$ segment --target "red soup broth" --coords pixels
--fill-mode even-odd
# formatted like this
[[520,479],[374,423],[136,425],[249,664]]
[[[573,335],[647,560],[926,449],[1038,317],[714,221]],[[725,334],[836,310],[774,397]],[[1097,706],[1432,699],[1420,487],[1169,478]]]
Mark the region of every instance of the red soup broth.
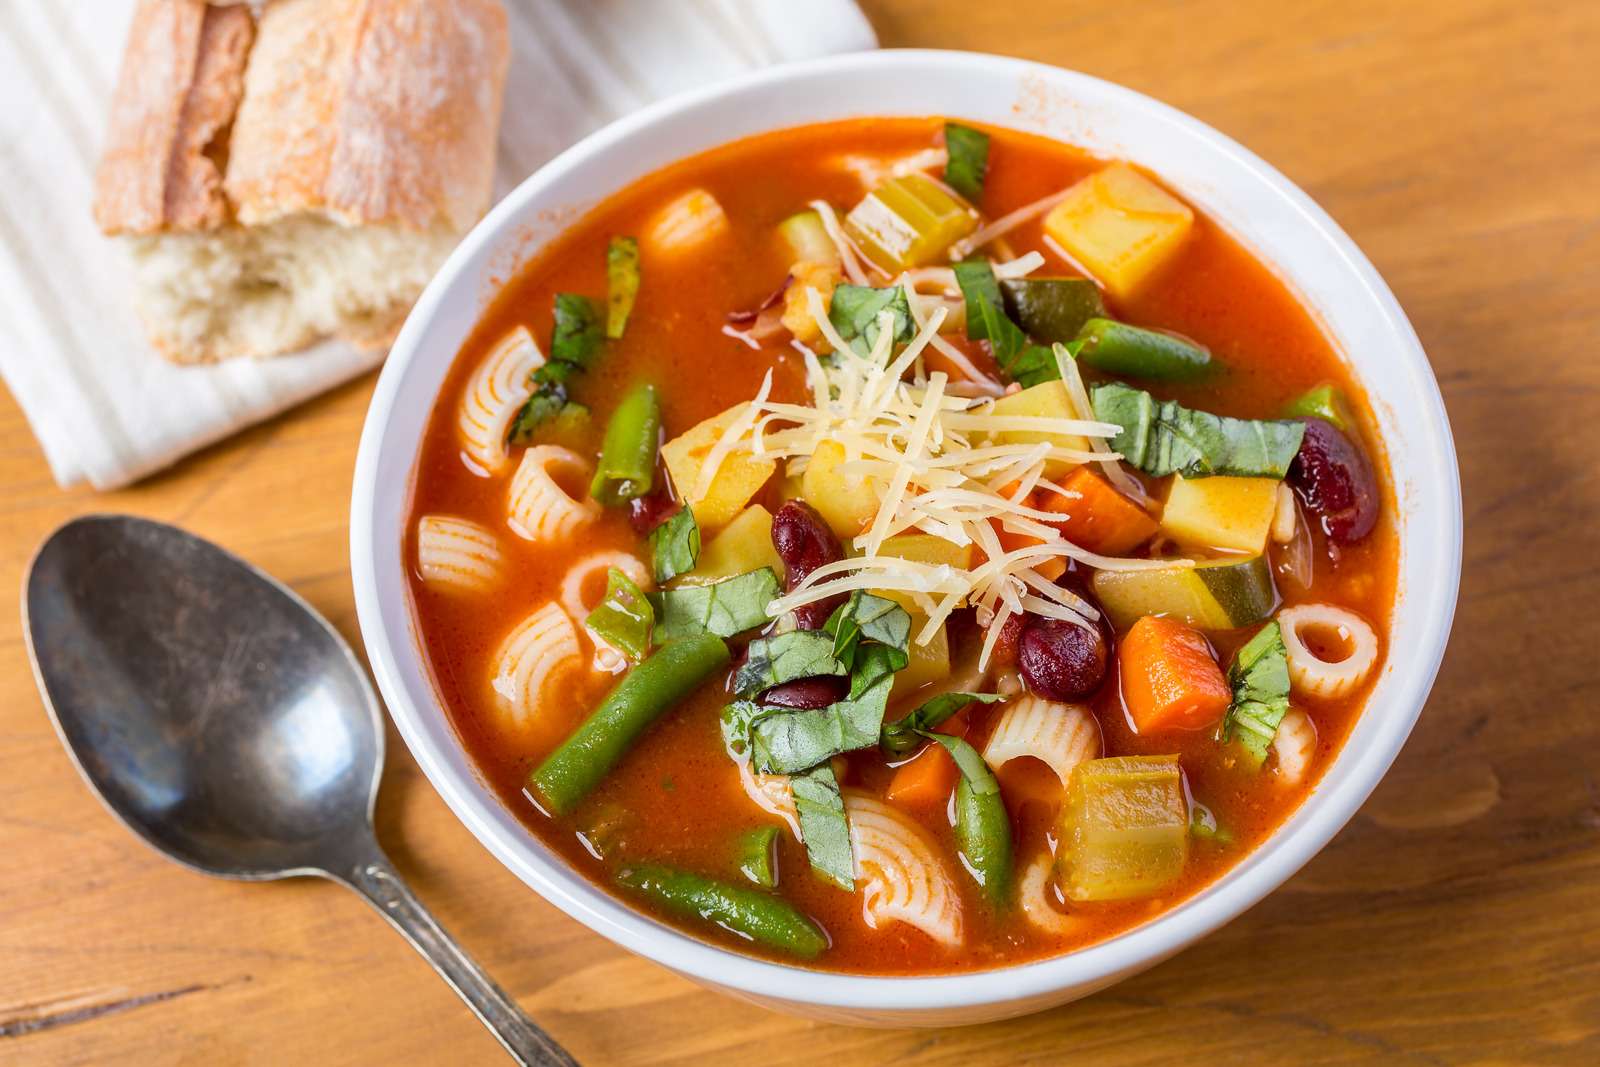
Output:
[[[562,443],[593,457],[607,419],[624,389],[641,378],[658,384],[667,438],[754,395],[768,369],[774,369],[774,397],[804,402],[804,368],[798,352],[781,342],[756,351],[724,332],[729,313],[758,306],[787,276],[788,258],[775,225],[820,197],[845,212],[866,190],[842,158],[892,159],[928,149],[943,123],[935,119],[863,119],[779,131],[727,145],[672,165],[604,200],[508,280],[452,364],[422,442],[413,494],[412,517],[444,513],[505,530],[506,477],[487,480],[464,464],[454,418],[468,378],[500,337],[521,324],[547,349],[556,292],[605,296],[607,241],[638,232],[662,205],[695,186],[709,190],[725,208],[732,232],[684,269],[643,270],[643,283],[623,338],[612,343],[574,392],[594,413],[588,430]],[[506,535],[511,574],[494,596],[462,598],[433,591],[413,572],[411,586],[420,644],[451,722],[484,778],[536,836],[597,885],[652,915],[651,906],[621,891],[581,834],[599,821],[620,820],[638,857],[738,880],[733,841],[744,831],[775,822],[749,802],[719,736],[719,712],[728,699],[720,675],[658,721],[571,818],[549,818],[523,792],[528,773],[602,698],[614,680],[604,674],[570,675],[526,730],[507,732],[494,709],[491,659],[501,639],[535,608],[559,597],[562,577],[579,556],[610,548],[650,557],[623,508],[613,508],[583,532],[580,545],[545,546]],[[1119,694],[1114,668],[1091,705],[1100,723],[1107,755],[1178,753],[1189,791],[1232,836],[1226,843],[1194,840],[1183,878],[1149,899],[1073,905],[1067,933],[1044,933],[1016,912],[994,913],[959,867],[949,811],[908,809],[942,845],[961,891],[965,944],[953,951],[903,923],[868,926],[860,899],[811,875],[803,848],[784,832],[778,845],[782,895],[825,927],[832,943],[814,966],[865,974],[930,974],[989,968],[1047,958],[1103,940],[1149,920],[1213,882],[1264,840],[1296,809],[1346,739],[1372,684],[1340,700],[1294,699],[1316,725],[1319,745],[1311,772],[1295,787],[1229,759],[1208,731],[1142,737],[1133,731]],[[1176,330],[1208,346],[1228,371],[1205,384],[1160,389],[1159,394],[1198,408],[1241,417],[1276,418],[1290,399],[1323,382],[1341,386],[1362,425],[1361,442],[1379,471],[1385,513],[1371,536],[1336,551],[1315,531],[1313,581],[1306,589],[1274,567],[1282,603],[1329,602],[1353,610],[1384,632],[1394,598],[1397,552],[1393,500],[1364,396],[1315,320],[1268,267],[1199,212],[1185,247],[1136,300],[1110,309],[1126,322]],[[1036,136],[994,128],[983,211],[991,219],[1061,189],[1106,164],[1080,150]],[[1043,764],[1027,759],[1006,765],[1000,779],[1014,822],[1018,870],[1052,843],[1058,786]],[[890,772],[872,752],[850,754],[843,784],[881,794]],[[721,931],[658,913],[656,917],[697,937],[756,955],[769,954]],[[981,748],[999,708],[972,708],[967,738]],[[1037,219],[1006,236],[1016,250],[1046,248]],[[1247,634],[1208,634],[1225,664]],[[1046,276],[1079,274],[1073,266],[1047,254]],[[406,552],[416,559],[414,520]]]

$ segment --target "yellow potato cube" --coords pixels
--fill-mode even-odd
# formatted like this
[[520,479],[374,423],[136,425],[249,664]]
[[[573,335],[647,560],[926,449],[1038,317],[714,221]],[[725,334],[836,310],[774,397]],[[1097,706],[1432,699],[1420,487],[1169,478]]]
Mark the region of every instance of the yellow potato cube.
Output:
[[1079,181],[1046,217],[1043,229],[1087,269],[1115,298],[1125,299],[1133,295],[1153,273],[1174,256],[1193,226],[1193,210],[1127,164],[1117,163]]
[[752,505],[741,512],[705,545],[695,567],[677,580],[677,585],[704,585],[769,566],[780,578],[785,571],[773,544],[771,531],[773,516],[761,505]]
[[1160,524],[1163,531],[1182,544],[1259,556],[1263,553],[1276,508],[1278,481],[1274,479],[1220,476],[1188,480],[1179,475],[1174,477]]
[[935,565],[946,564],[959,569],[972,569],[975,546],[971,544],[959,546],[942,537],[926,534],[908,534],[886,538],[880,547],[878,555]]
[[[737,515],[770,478],[776,468],[775,460],[756,457],[744,452],[733,451],[722,460],[703,499],[690,501],[694,517],[704,533],[721,528]],[[686,499],[693,493],[707,457],[731,423],[741,415],[747,405],[739,404],[695,426],[662,446],[661,453],[678,494]]]
[[841,539],[847,542],[859,534],[870,524],[878,509],[880,499],[871,479],[850,476],[838,469],[847,459],[844,447],[832,441],[823,441],[812,455],[802,480],[803,499],[818,512]]
[[[1055,379],[1003,397],[995,402],[989,414],[996,416],[1025,416],[1069,419],[1076,417],[1063,382]],[[1004,444],[1048,442],[1055,446],[1082,451],[1089,451],[1089,443],[1082,436],[1027,430],[1000,430],[989,436],[992,444]],[[1046,461],[1045,474],[1047,478],[1056,478],[1078,465],[1064,460],[1054,459]]]
[[919,612],[911,611],[911,643],[909,647],[909,661],[907,667],[896,673],[891,692],[891,699],[906,695],[927,684],[944,680],[951,672],[947,629],[941,625],[926,645],[916,644],[916,638],[929,619]]

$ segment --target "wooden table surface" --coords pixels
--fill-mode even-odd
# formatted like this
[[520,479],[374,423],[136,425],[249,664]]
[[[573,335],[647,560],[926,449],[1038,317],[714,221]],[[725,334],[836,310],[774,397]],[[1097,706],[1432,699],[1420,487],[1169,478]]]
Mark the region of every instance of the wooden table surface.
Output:
[[[1517,3],[1488,0],[1094,4],[1069,0],[868,0],[884,44],[964,48],[1020,55],[1088,71],[1168,100],[1249,145],[1316,197],[1372,257],[1413,319],[1442,383],[1460,454],[1467,520],[1464,578],[1452,645],[1425,715],[1389,777],[1341,835],[1281,891],[1180,957],[1080,1004],[1018,1021],[945,1032],[867,1031],[799,1021],[715,995],[618,949],[555,911],[503,869],[448,812],[393,733],[378,832],[419,895],[527,1008],[586,1064],[1030,1063],[1600,1063],[1600,703],[1592,674],[1600,647],[1600,466],[1593,453],[1600,403],[1600,12],[1592,0]],[[499,1049],[428,968],[353,895],[318,881],[244,886],[201,878],[158,857],[107,816],[81,785],[39,706],[14,610],[0,616],[0,1062],[182,1064],[499,1064]],[[17,589],[33,548],[57,523],[82,512],[123,509],[178,523],[224,544],[292,584],[358,645],[348,569],[346,501],[370,376],[124,493],[59,492],[14,402],[0,398],[0,588]]]

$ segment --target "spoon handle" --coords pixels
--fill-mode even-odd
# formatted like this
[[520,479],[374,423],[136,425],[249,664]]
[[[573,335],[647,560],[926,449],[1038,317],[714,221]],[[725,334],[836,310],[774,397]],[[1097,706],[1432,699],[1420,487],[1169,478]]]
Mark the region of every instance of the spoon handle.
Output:
[[523,1012],[514,1000],[462,949],[402,880],[380,848],[373,841],[366,855],[345,869],[338,878],[360,893],[433,967],[462,998],[519,1064],[535,1067],[579,1067],[577,1061]]

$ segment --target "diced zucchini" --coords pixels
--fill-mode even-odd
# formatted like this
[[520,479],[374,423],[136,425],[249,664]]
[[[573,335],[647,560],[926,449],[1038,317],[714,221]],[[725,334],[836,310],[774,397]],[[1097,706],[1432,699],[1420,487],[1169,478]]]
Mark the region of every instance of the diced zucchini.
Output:
[[975,545],[957,545],[942,537],[926,534],[907,534],[886,538],[879,548],[879,555],[934,565],[948,565],[958,569],[970,569],[973,565]]
[[841,539],[847,540],[860,534],[875,516],[879,505],[878,495],[869,479],[850,477],[838,469],[847,460],[844,448],[835,441],[823,441],[811,457],[802,479],[802,493],[804,500],[817,510]]
[[[1026,416],[1068,419],[1076,417],[1063,382],[1057,378],[997,399],[988,413],[997,416]],[[1089,450],[1089,443],[1082,436],[1028,430],[1002,430],[992,434],[988,440],[994,444],[1050,442],[1054,446],[1083,451]],[[1048,460],[1045,469],[1046,478],[1055,478],[1077,465],[1063,460]]]
[[1007,311],[1031,338],[1043,344],[1073,342],[1088,320],[1106,315],[1098,286],[1093,281],[1082,278],[1019,278],[1005,280],[999,283]]
[[[724,526],[738,514],[769,479],[776,468],[775,460],[757,457],[745,452],[734,451],[722,459],[705,497],[692,503],[693,514],[703,534]],[[663,445],[661,454],[680,497],[694,492],[705,460],[730,424],[742,414],[745,405],[739,404],[699,424]]]
[[943,256],[951,245],[975,231],[979,220],[974,209],[951,196],[945,189],[924,174],[913,173],[887,181],[872,191],[847,215],[844,224],[847,233],[875,263],[893,273],[927,264]]
[[1193,225],[1193,210],[1129,165],[1119,162],[1083,179],[1070,189],[1065,199],[1049,212],[1043,224],[1047,234],[1059,243],[1115,297],[1123,300],[1133,295],[1161,267],[1177,253]]
[[741,512],[710,540],[701,552],[695,567],[677,580],[678,585],[704,585],[766,567],[781,575],[784,568],[771,540],[772,515],[761,505],[751,505]]
[[1125,629],[1146,615],[1168,616],[1200,629],[1223,630],[1248,626],[1266,618],[1277,604],[1277,594],[1264,556],[1239,561],[1227,560],[1202,562],[1190,567],[1159,568],[1128,571],[1096,571],[1092,581],[1094,592],[1118,629]]
[[1292,401],[1285,411],[1286,416],[1316,417],[1324,419],[1345,433],[1350,433],[1354,424],[1347,401],[1341,389],[1329,383],[1324,383],[1308,391]]
[[778,230],[790,249],[792,262],[807,261],[828,264],[837,267],[840,262],[838,249],[827,233],[820,216],[815,210],[805,210],[789,217],[779,224]]
[[1189,480],[1175,474],[1161,520],[1161,528],[1173,539],[1185,545],[1256,555],[1263,554],[1277,504],[1278,479],[1218,476]]
[[1153,895],[1181,877],[1188,853],[1189,818],[1178,755],[1117,757],[1082,761],[1074,769],[1061,811],[1059,872],[1064,895],[1075,901],[1117,900]]

